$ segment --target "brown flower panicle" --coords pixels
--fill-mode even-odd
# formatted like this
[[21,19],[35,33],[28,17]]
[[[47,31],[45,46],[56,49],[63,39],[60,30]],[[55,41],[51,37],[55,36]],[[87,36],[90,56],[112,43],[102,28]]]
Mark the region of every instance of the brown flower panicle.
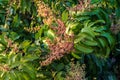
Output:
[[89,8],[93,6],[90,6],[90,0],[77,0],[79,1],[79,5],[78,3],[74,8],[70,8],[70,10],[75,11],[84,11],[84,10]]
[[40,61],[41,66],[45,66],[50,64],[51,63],[53,62],[51,61],[57,60],[64,56],[65,55],[70,53],[73,49],[74,45],[73,41],[74,37],[73,35],[67,35],[65,32],[66,28],[64,24],[61,20],[58,19],[57,21],[58,25],[56,29],[55,27],[54,30],[56,30],[57,37],[54,39],[54,42],[52,42],[49,40],[47,40],[48,46],[49,44],[49,48],[51,52],[50,51],[49,56],[48,54],[46,59],[47,60],[45,60],[41,62]]
[[[73,37],[75,36],[71,35],[67,35],[66,32],[65,34],[66,28],[64,24],[60,19],[56,19],[52,11],[48,6],[49,5],[47,5],[41,0],[35,0],[36,5],[37,3],[38,10],[37,8],[38,16],[41,16],[43,19],[43,23],[47,25],[53,30],[54,30],[57,36],[52,43],[48,38],[47,42],[50,50],[50,53],[46,56],[45,57],[46,59],[44,61],[40,62],[41,66],[45,66],[50,64],[51,62],[52,64],[52,61],[59,59],[65,55],[65,54],[70,53],[71,50],[73,50],[74,43],[73,42]],[[53,22],[55,22],[59,25],[56,27],[51,27]]]
[[53,21],[54,23],[55,19],[54,15],[52,11],[48,6],[49,5],[45,4],[42,0],[35,0],[36,5],[37,3],[38,10],[37,8],[38,16],[44,17],[43,18],[43,23],[50,26],[52,23]]

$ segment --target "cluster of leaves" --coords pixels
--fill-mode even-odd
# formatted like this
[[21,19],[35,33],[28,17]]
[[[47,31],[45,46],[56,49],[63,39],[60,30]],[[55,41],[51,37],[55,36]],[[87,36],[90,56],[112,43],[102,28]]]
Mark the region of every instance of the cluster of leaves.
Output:
[[[89,6],[85,8],[84,5],[79,4],[79,5],[76,6],[76,10],[75,7],[73,10],[75,11],[70,11],[71,16],[73,16],[71,21],[69,20],[70,21],[66,24],[68,25],[67,27],[69,31],[73,31],[76,36],[74,42],[75,47],[76,51],[72,53],[73,56],[78,59],[81,59],[82,63],[85,63],[88,67],[86,68],[88,73],[87,75],[89,76],[88,79],[92,80],[94,76],[95,77],[98,79],[103,79],[107,80],[111,79],[116,80],[116,78],[114,72],[115,71],[107,71],[112,68],[112,63],[113,65],[114,59],[113,61],[114,58],[111,59],[110,55],[112,54],[113,57],[114,53],[114,47],[116,44],[115,36],[114,38],[113,35],[110,30],[111,24],[113,19],[110,19],[110,15],[115,14],[115,18],[116,16],[119,20],[118,10],[119,6],[118,3],[120,2],[116,1],[113,1],[114,4],[111,5],[111,1],[109,2],[107,2],[103,0],[94,2],[94,0],[92,0],[91,3],[91,5],[86,5]],[[85,55],[85,54],[89,54],[90,55]],[[84,52],[84,56],[83,54]],[[109,66],[108,64],[109,62]],[[96,5],[97,4],[99,5]]]
[[[113,30],[118,30],[119,25],[117,21],[120,17],[120,5],[119,7],[120,1],[118,0],[107,0],[109,1],[103,0],[81,0],[77,1],[71,0],[0,0],[0,79],[3,80],[17,80],[15,79],[24,80],[69,80],[73,79],[78,80],[84,80],[86,79],[91,80],[95,79],[100,80],[117,80],[115,73],[119,76],[119,72],[118,70],[120,65],[119,61],[120,51],[120,35],[119,30],[115,35],[111,28],[117,28]],[[49,44],[46,41],[46,39],[51,40],[55,45],[54,40],[57,36],[54,30],[52,30],[51,26],[56,26],[61,27],[55,21],[57,19],[61,19],[65,26],[65,34],[69,35],[74,34],[74,49],[69,52],[69,54],[64,55],[61,59],[53,61],[49,65],[45,66],[39,65],[42,60],[43,62],[46,55],[50,54]],[[49,26],[45,21],[49,20],[53,21]],[[85,71],[80,64],[86,64]],[[45,10],[49,8],[49,11]],[[44,8],[44,10],[39,10]],[[50,20],[54,18],[55,20]],[[73,65],[71,65],[71,61]],[[111,65],[116,64],[113,66]]]

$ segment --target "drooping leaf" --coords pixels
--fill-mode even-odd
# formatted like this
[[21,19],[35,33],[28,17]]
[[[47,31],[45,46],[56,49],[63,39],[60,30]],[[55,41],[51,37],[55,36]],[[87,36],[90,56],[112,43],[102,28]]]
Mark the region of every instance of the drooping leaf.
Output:
[[81,57],[75,53],[70,54],[75,58],[78,59],[82,58]]
[[86,53],[92,53],[94,50],[92,47],[86,46],[82,44],[77,44],[76,43],[75,48],[81,52]]
[[109,33],[105,33],[105,32],[100,35],[104,37],[108,40],[110,46],[111,46],[112,49],[115,43],[115,38]]

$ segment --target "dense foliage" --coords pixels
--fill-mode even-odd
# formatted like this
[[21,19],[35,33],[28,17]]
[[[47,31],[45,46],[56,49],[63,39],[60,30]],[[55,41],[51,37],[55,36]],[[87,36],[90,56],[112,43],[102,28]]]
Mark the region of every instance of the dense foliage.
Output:
[[0,80],[58,80],[120,80],[120,4],[120,0],[0,0]]

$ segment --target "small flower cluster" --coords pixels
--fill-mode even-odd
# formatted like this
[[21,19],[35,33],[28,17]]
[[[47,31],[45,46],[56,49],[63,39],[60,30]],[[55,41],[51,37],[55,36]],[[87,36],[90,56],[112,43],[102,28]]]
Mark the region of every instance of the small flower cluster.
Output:
[[120,31],[120,18],[115,25],[113,22],[110,29],[111,29],[111,30],[114,34],[118,34]]
[[19,48],[17,43],[12,43],[14,42],[10,39],[6,37],[5,36],[5,40],[7,41],[7,47],[5,51],[5,52],[9,51],[10,48],[11,50],[11,51],[16,53],[19,52]]
[[38,9],[37,8],[38,16],[44,17],[43,18],[43,23],[47,25],[51,25],[54,20],[55,22],[55,18],[52,11],[48,6],[49,5],[47,5],[41,0],[37,1],[39,0],[35,1],[37,5]]
[[[49,5],[47,5],[41,0],[37,1],[39,0],[35,0],[33,1],[37,4],[38,10],[37,8],[38,16],[41,16],[43,19],[43,23],[49,26],[51,26],[49,27],[53,29],[51,30],[54,30],[57,36],[54,40],[54,42],[52,42],[48,39],[47,41],[50,51],[49,55],[46,56],[46,60],[45,60],[41,62],[40,61],[41,66],[45,66],[48,65],[53,61],[59,59],[65,55],[65,54],[71,52],[69,51],[73,50],[74,43],[73,42],[73,35],[68,35],[65,33],[66,29],[66,28],[63,22],[60,20],[59,19],[57,20],[54,15],[52,11],[48,6]],[[53,25],[51,25],[53,22],[57,22],[58,26],[56,27],[50,27]]]
[[4,71],[5,72],[10,71],[10,67],[9,69],[8,65],[4,64],[6,65],[1,65],[0,63],[0,71]]
[[56,32],[57,36],[61,37],[67,35],[65,34],[66,28],[63,22],[59,19],[57,19],[57,22],[58,26],[56,27],[51,27],[54,31],[58,31]]
[[71,67],[69,71],[68,72],[67,77],[66,75],[66,80],[86,80],[85,77],[85,65],[80,66],[80,64],[78,62],[77,64],[71,63]]
[[49,48],[51,52],[50,52],[48,56],[47,54],[47,59],[46,60],[41,62],[41,64],[40,62],[41,66],[45,66],[48,65],[53,61],[59,59],[65,55],[66,54],[70,53],[73,49],[74,45],[73,41],[74,37],[73,35],[67,35],[65,32],[66,29],[64,23],[60,20],[59,19],[57,20],[58,26],[57,28],[52,28],[57,31],[57,33],[56,31],[57,36],[54,41],[54,42],[49,41],[51,40],[47,40],[47,42],[49,46]]
[[79,4],[75,6],[75,7],[70,9],[70,10],[75,11],[83,11],[88,8],[93,7],[91,6],[90,5],[90,0],[78,0],[79,2]]
[[40,30],[40,26],[35,26],[37,27],[29,27],[31,28],[24,27],[24,30],[31,33],[34,33]]

